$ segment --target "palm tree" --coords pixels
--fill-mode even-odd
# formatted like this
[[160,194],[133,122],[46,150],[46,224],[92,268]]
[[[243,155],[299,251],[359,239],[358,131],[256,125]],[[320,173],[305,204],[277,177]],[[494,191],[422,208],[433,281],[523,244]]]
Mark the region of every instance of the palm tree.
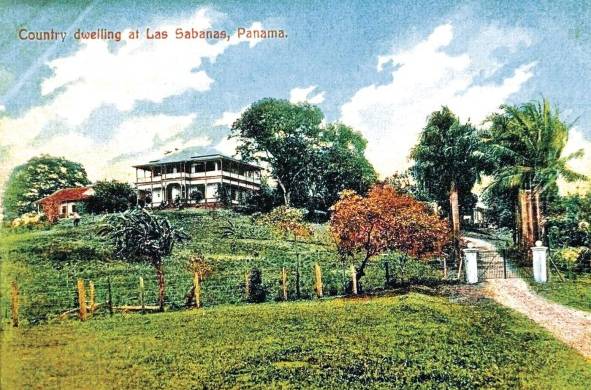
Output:
[[460,220],[460,200],[471,194],[472,189],[475,183],[480,177],[480,173],[486,161],[486,157],[482,150],[482,143],[474,127],[469,123],[462,124],[449,108],[444,106],[440,111],[435,111],[428,117],[426,126],[421,133],[418,144],[412,149],[410,157],[414,160],[414,165],[411,169],[411,173],[421,188],[440,204],[442,208],[450,210],[455,257],[459,256]]
[[109,215],[99,229],[99,235],[104,236],[114,244],[116,256],[131,262],[148,262],[155,268],[159,289],[159,310],[164,311],[165,290],[164,261],[172,252],[175,243],[188,240],[189,236],[180,229],[174,228],[166,218],[154,215],[143,209],[133,209],[120,214]]
[[562,153],[568,140],[570,126],[561,121],[558,109],[552,109],[548,100],[544,99],[540,102],[529,102],[519,106],[505,105],[501,106],[502,112],[489,116],[485,122],[490,123],[490,128],[482,134],[490,154],[496,162],[493,171],[493,181],[491,185],[503,190],[516,192],[516,225],[519,231],[521,249],[527,250],[536,241],[544,238],[544,224],[542,199],[551,188],[555,188],[558,177],[568,181],[584,180],[585,176],[571,170],[567,165],[568,161],[574,158],[580,158],[583,154],[583,149],[563,157]]

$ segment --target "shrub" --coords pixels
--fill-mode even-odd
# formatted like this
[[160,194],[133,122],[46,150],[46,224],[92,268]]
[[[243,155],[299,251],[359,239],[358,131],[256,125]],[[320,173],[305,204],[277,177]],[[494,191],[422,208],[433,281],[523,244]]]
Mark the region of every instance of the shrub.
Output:
[[280,206],[259,218],[259,222],[260,222],[269,226],[277,233],[287,239],[291,234],[296,242],[298,238],[308,238],[312,236],[312,231],[308,225],[304,221],[304,217],[306,214],[306,209],[300,209],[292,208],[285,206]]
[[267,292],[262,280],[262,275],[261,271],[257,268],[253,268],[250,272],[248,278],[248,301],[253,303],[257,303],[264,302],[266,299]]
[[136,195],[134,190],[129,184],[115,181],[99,181],[93,185],[94,194],[85,201],[86,211],[93,213],[109,213],[125,211],[131,207],[136,203]]
[[34,212],[29,212],[31,213],[26,213],[14,219],[11,223],[11,227],[15,228],[18,227],[26,227],[31,228],[37,226],[43,225],[45,218],[43,214],[38,213]]
[[574,277],[576,272],[589,271],[589,260],[591,257],[591,250],[587,247],[566,247],[556,251],[553,257],[554,261],[558,267],[566,272],[568,277]]

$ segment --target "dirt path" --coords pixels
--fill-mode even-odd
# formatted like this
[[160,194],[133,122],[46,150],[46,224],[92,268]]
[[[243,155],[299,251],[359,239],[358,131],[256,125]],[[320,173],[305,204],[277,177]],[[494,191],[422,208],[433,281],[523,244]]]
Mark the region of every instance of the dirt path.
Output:
[[[587,358],[591,360],[591,313],[569,308],[541,297],[533,292],[525,281],[519,278],[511,278],[507,279],[492,279],[485,281],[484,290],[488,296],[501,304],[517,311],[528,317],[551,332],[553,335],[578,351]],[[482,240],[471,238],[465,239],[473,243],[475,247],[487,250],[495,250],[494,245]]]

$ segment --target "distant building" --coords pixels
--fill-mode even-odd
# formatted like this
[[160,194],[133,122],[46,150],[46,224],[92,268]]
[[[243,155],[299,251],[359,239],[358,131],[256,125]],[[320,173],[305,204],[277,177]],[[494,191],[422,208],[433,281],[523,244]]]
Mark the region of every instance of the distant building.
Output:
[[74,213],[79,213],[81,208],[79,204],[94,194],[94,190],[89,187],[74,187],[72,188],[66,188],[58,190],[48,196],[43,198],[36,203],[42,208],[44,213],[50,221],[69,217]]
[[154,207],[170,205],[180,202],[191,205],[214,206],[222,204],[221,196],[225,195],[228,202],[234,204],[239,204],[241,199],[247,194],[259,191],[261,182],[261,168],[257,166],[223,155],[213,149],[197,154],[190,151],[182,151],[170,154],[158,160],[154,160],[145,164],[135,165],[136,171],[136,186],[138,193],[138,200]]

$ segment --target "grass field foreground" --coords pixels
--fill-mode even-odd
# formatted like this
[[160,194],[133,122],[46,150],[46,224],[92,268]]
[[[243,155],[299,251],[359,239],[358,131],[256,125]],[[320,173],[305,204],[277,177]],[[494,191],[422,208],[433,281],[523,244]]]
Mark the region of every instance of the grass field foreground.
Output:
[[146,315],[118,315],[84,322],[72,321],[5,331],[2,355],[2,382],[7,388],[253,388],[391,388],[395,387],[454,388],[588,388],[591,384],[591,364],[528,320],[488,301],[471,304],[452,303],[446,298],[411,294],[406,296],[331,300],[327,301],[216,307],[191,311]]
[[563,282],[556,274],[552,274],[551,280],[546,284],[531,283],[533,290],[537,293],[548,299],[577,309],[591,312],[591,274],[578,275],[575,279],[565,279]]

